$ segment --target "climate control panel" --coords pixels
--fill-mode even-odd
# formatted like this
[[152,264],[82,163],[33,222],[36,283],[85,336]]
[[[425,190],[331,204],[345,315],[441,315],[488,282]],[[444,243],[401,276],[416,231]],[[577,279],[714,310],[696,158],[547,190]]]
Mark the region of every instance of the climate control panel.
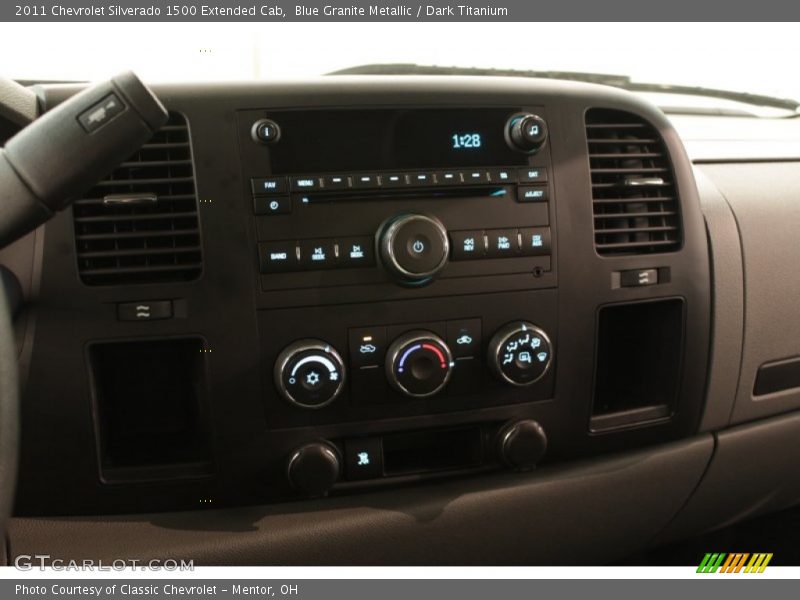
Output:
[[[349,366],[330,342],[319,339],[303,339],[291,343],[280,352],[274,366],[274,384],[281,398],[296,409],[321,409],[334,402],[342,392],[348,377],[352,379],[350,400],[363,404],[382,404],[432,398],[439,396],[456,397],[475,392],[481,384],[481,373],[487,369],[501,385],[530,386],[541,380],[552,366],[554,348],[549,336],[538,326],[528,321],[514,321],[501,326],[492,336],[484,353],[481,346],[481,319],[464,319],[439,323],[429,323],[426,328],[398,326],[355,328],[350,331]],[[383,397],[376,392],[382,385],[390,389],[390,397]],[[448,387],[455,373],[459,384]],[[445,331],[444,337],[433,330]],[[390,337],[389,332],[402,332]]]

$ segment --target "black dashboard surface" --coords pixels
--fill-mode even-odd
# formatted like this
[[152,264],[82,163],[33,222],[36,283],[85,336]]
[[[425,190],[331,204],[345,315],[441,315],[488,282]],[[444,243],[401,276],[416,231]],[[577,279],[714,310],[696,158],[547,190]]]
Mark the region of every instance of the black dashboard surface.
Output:
[[[147,176],[144,154],[128,170],[170,199],[169,252],[201,256],[201,271],[181,280],[93,280],[128,264],[118,239],[111,250],[80,244],[143,231],[120,223],[158,222],[166,217],[100,213],[104,190],[130,184],[117,174],[24,242],[35,274],[27,293],[35,301],[19,323],[24,392],[21,478],[10,547],[17,554],[57,529],[62,554],[89,552],[73,536],[94,543],[113,531],[129,541],[131,554],[146,553],[152,535],[171,557],[189,547],[207,563],[386,564],[441,562],[437,545],[413,560],[403,549],[421,534],[439,540],[456,533],[465,545],[443,562],[498,564],[598,560],[601,546],[612,540],[622,556],[660,535],[667,539],[713,523],[717,492],[703,488],[708,468],[728,495],[729,514],[751,514],[773,495],[781,474],[753,484],[747,497],[736,493],[735,462],[757,443],[747,422],[796,408],[796,389],[757,399],[751,395],[758,367],[800,353],[792,337],[781,335],[780,352],[745,327],[745,308],[764,320],[769,284],[768,256],[776,251],[758,234],[759,222],[776,229],[793,214],[790,201],[754,208],[755,188],[768,176],[774,197],[789,198],[797,184],[793,162],[692,165],[675,128],[662,112],[634,95],[602,86],[495,78],[340,77],[300,83],[153,86],[175,119],[147,152],[181,148],[189,154],[154,158],[166,177]],[[445,260],[430,277],[407,278],[394,268],[385,247],[391,225],[408,215],[423,216],[445,231]],[[503,330],[521,323],[548,349],[541,377],[522,387],[503,381]],[[296,384],[278,367],[306,360],[333,367],[335,398],[308,410],[282,387]],[[411,396],[397,385],[406,351],[441,356],[447,385],[431,395]],[[509,474],[508,439],[533,420],[545,432],[546,449],[536,471]],[[550,134],[537,153],[514,152],[500,136],[504,122],[528,113],[542,116]],[[522,539],[547,522],[559,527],[584,519],[597,529],[593,546],[582,535],[564,537],[547,557]],[[291,470],[311,455],[315,482],[334,464],[334,481],[327,497],[310,501]],[[368,544],[371,559],[358,558],[359,543],[371,526],[405,542],[383,552],[377,537]],[[266,119],[279,125],[282,139],[271,145],[254,140],[255,123]],[[80,86],[43,86],[45,106],[54,106]],[[530,233],[547,244],[502,255],[502,237],[521,245]],[[756,269],[765,275],[757,298],[745,283]],[[514,543],[474,550],[499,531]],[[476,259],[455,254],[476,241],[481,255]],[[302,551],[310,536],[321,542],[317,552]],[[339,540],[349,540],[337,560],[330,555]],[[167,308],[164,319],[135,316]],[[90,262],[112,251],[115,263]],[[793,425],[759,428],[788,434]],[[286,543],[267,551],[279,531]],[[486,155],[462,148],[480,142]],[[216,536],[213,544],[186,531]],[[353,264],[342,253],[358,246]],[[689,516],[674,519],[691,500]],[[145,246],[160,257],[165,246]],[[113,230],[94,229],[114,219]],[[488,509],[500,512],[481,524]],[[788,492],[780,506],[797,500]]]

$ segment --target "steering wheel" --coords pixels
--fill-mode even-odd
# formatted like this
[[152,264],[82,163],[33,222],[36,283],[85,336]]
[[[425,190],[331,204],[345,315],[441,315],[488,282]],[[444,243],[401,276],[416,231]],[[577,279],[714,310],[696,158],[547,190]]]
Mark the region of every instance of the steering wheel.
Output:
[[19,433],[19,397],[17,353],[8,300],[4,284],[0,278],[0,543],[5,543],[5,526],[13,508],[16,477]]

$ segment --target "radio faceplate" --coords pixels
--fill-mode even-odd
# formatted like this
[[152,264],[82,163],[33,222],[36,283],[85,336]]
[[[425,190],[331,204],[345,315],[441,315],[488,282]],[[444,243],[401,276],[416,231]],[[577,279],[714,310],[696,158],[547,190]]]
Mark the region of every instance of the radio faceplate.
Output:
[[[261,301],[268,306],[328,304],[550,287],[556,286],[555,261],[554,184],[548,145],[532,155],[513,149],[507,139],[508,120],[530,111],[547,118],[542,107],[479,109],[415,109],[364,111],[239,111],[238,116],[244,180],[249,182],[245,203],[252,208],[257,243],[255,260],[260,277]],[[395,259],[408,263],[423,262],[432,236],[424,231],[408,233],[407,248],[398,243],[400,258],[382,246],[382,236],[395,220],[414,214],[437,222],[445,233],[446,256],[432,277],[404,277]],[[278,140],[265,144],[252,141],[253,124],[266,119],[281,131]],[[329,128],[332,123],[346,124],[343,131]],[[445,135],[456,130],[467,133]]]

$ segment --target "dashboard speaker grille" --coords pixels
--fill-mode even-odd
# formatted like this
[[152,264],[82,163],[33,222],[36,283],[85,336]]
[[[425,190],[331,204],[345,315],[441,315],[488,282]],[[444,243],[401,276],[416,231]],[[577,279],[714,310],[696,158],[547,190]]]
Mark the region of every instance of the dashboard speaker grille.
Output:
[[83,282],[90,285],[110,285],[184,281],[196,279],[202,271],[202,254],[195,183],[188,126],[184,116],[171,112],[168,122],[135,154],[119,166],[73,205],[74,224],[79,273]]
[[680,211],[672,166],[663,140],[655,127],[637,115],[621,111],[602,109],[590,109],[585,117],[590,165],[596,251],[601,255],[624,254],[643,254],[678,250],[682,241]]

